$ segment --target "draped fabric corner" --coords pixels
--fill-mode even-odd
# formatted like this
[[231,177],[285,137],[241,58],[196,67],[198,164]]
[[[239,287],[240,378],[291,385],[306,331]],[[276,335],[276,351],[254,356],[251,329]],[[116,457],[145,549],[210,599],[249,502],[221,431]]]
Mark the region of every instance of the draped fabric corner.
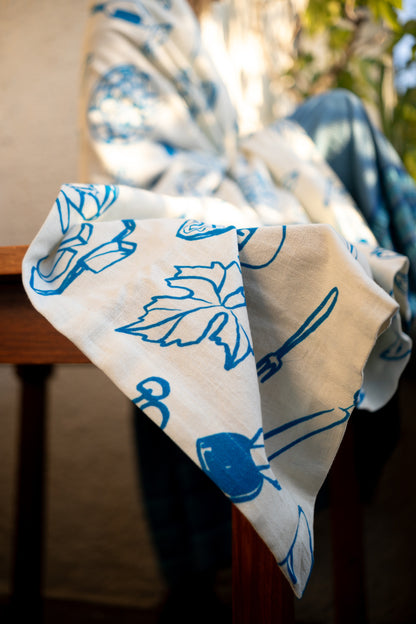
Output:
[[410,355],[411,341],[402,330],[401,320],[408,318],[407,288],[408,258],[380,246],[339,179],[320,156],[310,138],[294,121],[285,120],[241,140],[231,102],[201,41],[198,23],[184,0],[111,0],[93,4],[84,85],[85,136],[89,136],[85,173],[88,184],[64,184],[47,219],[30,246],[23,263],[23,282],[32,304],[69,338],[215,482],[227,497],[242,510],[270,548],[298,597],[305,589],[313,563],[313,512],[315,498],[334,458],[353,407],[377,410],[391,397]]

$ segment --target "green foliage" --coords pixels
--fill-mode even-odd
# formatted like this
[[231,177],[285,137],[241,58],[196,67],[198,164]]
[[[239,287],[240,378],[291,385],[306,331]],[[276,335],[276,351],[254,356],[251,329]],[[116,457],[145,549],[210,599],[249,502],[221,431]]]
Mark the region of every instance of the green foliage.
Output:
[[401,24],[397,12],[402,6],[401,0],[349,0],[342,2],[335,0],[309,0],[306,10],[300,17],[297,45],[298,55],[290,72],[298,100],[325,90],[340,87],[348,89],[357,94],[372,111],[376,111],[381,128],[395,147],[412,175],[416,180],[416,87],[409,87],[401,93],[396,91],[393,80],[392,52],[395,45],[406,35],[410,35],[415,39],[408,65],[414,67],[416,76],[416,19]]

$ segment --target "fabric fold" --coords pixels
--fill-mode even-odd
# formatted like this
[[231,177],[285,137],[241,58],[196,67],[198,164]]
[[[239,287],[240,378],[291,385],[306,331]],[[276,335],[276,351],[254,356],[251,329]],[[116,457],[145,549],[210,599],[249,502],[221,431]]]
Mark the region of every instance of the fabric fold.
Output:
[[[41,230],[29,248],[23,263],[23,283],[33,305],[60,331],[75,343],[123,392],[166,432],[245,514],[273,552],[298,597],[302,595],[313,563],[313,502],[334,458],[351,411],[366,398],[366,369],[370,379],[382,377],[392,395],[409,355],[410,346],[400,334],[394,366],[377,351],[378,337],[383,338],[398,310],[398,304],[373,280],[344,239],[328,225],[254,226],[239,210],[236,226],[230,220],[209,224],[194,217],[220,208],[230,218],[234,209],[219,199],[175,198],[118,186],[65,185]],[[159,206],[158,218],[147,218]],[[178,209],[191,218],[177,218]],[[376,350],[378,357],[368,357]]]
[[393,395],[410,355],[411,341],[401,327],[410,317],[407,286],[408,258],[382,248],[339,178],[323,159],[311,140],[295,120],[284,120],[244,138],[239,135],[236,112],[203,43],[196,18],[185,0],[110,0],[92,3],[84,69],[82,107],[83,179],[94,184],[64,184],[53,207],[23,261],[23,284],[35,308],[69,338],[211,478],[233,504],[238,505],[270,548],[297,596],[302,596],[313,565],[313,518],[315,498],[331,466],[353,407],[376,411]]

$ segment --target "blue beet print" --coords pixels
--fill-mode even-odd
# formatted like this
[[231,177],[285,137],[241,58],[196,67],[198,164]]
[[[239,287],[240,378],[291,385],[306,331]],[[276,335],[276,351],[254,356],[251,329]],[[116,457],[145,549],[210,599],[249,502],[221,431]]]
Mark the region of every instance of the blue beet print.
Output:
[[[257,442],[263,432],[260,428],[252,439],[238,433],[222,432],[203,437],[197,440],[197,452],[199,461],[204,472],[213,479],[226,495],[234,502],[245,502],[254,498],[260,493],[264,480],[270,481],[277,489],[281,489],[277,479],[266,477],[262,472],[270,469],[270,462],[280,455],[311,437],[345,423],[348,419],[359,398],[360,393],[356,392],[354,398],[354,403],[347,408],[338,408],[342,415],[334,408],[313,413],[293,420],[269,431],[264,433],[264,440],[275,440],[274,450],[268,452],[266,465],[256,465],[251,453],[252,449],[261,448],[265,445]],[[309,424],[305,430],[305,424],[316,420],[318,421],[316,428],[311,430]]]
[[269,481],[277,489],[281,489],[279,483],[274,479],[262,474],[263,470],[270,470],[269,464],[262,466],[257,466],[252,457],[250,450],[264,446],[256,443],[263,430],[259,430],[251,440],[242,434],[225,432],[204,437],[197,440],[197,454],[202,469],[220,488],[230,499],[234,503],[242,503],[253,499],[260,493],[264,480]]

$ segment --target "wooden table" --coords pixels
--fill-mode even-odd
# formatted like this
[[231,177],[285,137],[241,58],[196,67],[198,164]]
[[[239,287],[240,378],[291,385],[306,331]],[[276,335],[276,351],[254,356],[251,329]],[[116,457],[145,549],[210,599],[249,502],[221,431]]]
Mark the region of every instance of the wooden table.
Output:
[[[54,365],[64,363],[89,363],[88,359],[67,339],[53,328],[31,305],[21,283],[21,263],[27,246],[0,247],[0,363],[15,365],[21,384],[19,456],[16,489],[16,506],[11,605],[16,621],[33,620],[42,612],[42,581],[44,538],[45,478],[46,459],[45,444],[47,433],[46,402],[48,378]],[[245,518],[237,509],[233,507],[233,624],[289,624],[294,621],[294,600],[292,591],[270,552]],[[365,611],[361,519],[357,485],[352,472],[352,433],[349,427],[331,473],[334,484],[332,501],[335,601],[337,623],[366,622]]]

